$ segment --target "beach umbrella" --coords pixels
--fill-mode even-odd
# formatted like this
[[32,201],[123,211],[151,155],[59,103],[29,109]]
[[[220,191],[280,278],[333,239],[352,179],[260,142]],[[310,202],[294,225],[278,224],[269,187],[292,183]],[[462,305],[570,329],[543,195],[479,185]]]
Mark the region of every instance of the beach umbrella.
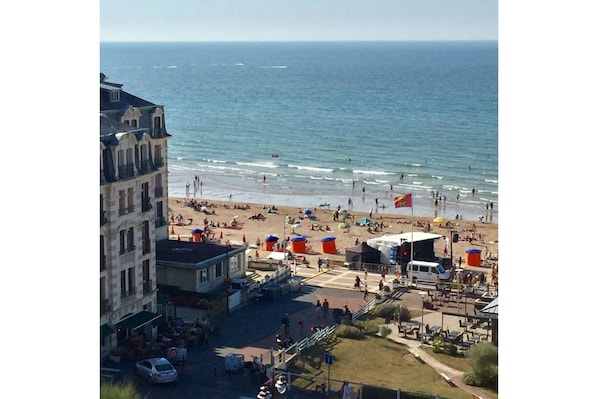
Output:
[[440,223],[444,222],[444,218],[442,217],[437,217],[433,219],[433,222],[436,223]]
[[191,233],[196,234],[202,234],[203,232],[204,231],[198,228],[194,229],[191,232]]

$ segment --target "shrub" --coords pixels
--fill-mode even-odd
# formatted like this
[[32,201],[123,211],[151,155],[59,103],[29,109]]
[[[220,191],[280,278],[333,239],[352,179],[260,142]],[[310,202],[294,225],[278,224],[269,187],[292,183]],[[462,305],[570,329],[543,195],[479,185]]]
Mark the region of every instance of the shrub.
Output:
[[397,308],[400,322],[401,321],[407,321],[412,319],[411,311],[406,307],[402,306],[398,306]]
[[379,330],[379,322],[376,320],[369,320],[365,322],[363,326],[363,330],[366,335],[371,335],[373,336],[377,334]]
[[489,342],[480,342],[470,348],[467,355],[472,369],[464,374],[464,382],[469,385],[479,386],[494,389],[498,388],[498,348]]
[[339,337],[345,338],[356,339],[363,339],[365,336],[363,332],[357,327],[350,325],[340,325],[335,331],[335,335]]
[[379,326],[378,330],[379,330],[380,335],[384,338],[386,338],[392,331],[389,327],[385,326]]
[[109,382],[101,383],[100,388],[100,399],[141,399],[142,397],[136,390],[134,384],[128,380],[124,382],[115,383]]

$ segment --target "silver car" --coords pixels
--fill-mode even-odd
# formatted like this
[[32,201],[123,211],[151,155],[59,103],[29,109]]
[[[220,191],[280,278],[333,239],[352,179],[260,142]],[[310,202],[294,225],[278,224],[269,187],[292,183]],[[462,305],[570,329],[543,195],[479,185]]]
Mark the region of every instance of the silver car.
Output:
[[151,358],[136,362],[135,372],[143,378],[147,378],[150,383],[161,383],[174,382],[178,380],[178,372],[168,360],[164,358]]

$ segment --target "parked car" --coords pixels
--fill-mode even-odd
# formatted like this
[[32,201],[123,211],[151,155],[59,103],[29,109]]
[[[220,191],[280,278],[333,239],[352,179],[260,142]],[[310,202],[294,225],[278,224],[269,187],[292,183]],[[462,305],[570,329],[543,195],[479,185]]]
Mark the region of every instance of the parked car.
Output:
[[174,382],[178,380],[178,372],[168,360],[164,358],[151,358],[140,361],[136,363],[135,372],[143,378],[147,378],[150,383],[161,383]]

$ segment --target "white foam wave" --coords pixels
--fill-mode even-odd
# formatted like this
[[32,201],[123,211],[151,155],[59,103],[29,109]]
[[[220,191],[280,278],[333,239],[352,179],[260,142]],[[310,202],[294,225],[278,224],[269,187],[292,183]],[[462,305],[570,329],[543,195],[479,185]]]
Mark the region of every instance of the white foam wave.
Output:
[[175,69],[178,67],[175,65],[171,65],[166,67],[168,68],[166,69]]
[[273,66],[261,66],[258,68],[263,69],[287,69],[287,66],[283,65],[275,65]]
[[253,167],[268,168],[278,168],[278,165],[276,165],[272,163],[266,163],[248,162],[236,162],[236,164],[241,165]]
[[225,163],[228,161],[213,159],[208,159],[205,161],[212,163]]
[[304,166],[289,164],[290,165],[286,165],[290,168],[294,168],[300,170],[304,170],[320,172],[333,172],[334,168],[324,168],[309,166]]
[[353,173],[356,174],[378,175],[396,175],[396,173],[392,172],[379,171],[373,170],[354,170]]

